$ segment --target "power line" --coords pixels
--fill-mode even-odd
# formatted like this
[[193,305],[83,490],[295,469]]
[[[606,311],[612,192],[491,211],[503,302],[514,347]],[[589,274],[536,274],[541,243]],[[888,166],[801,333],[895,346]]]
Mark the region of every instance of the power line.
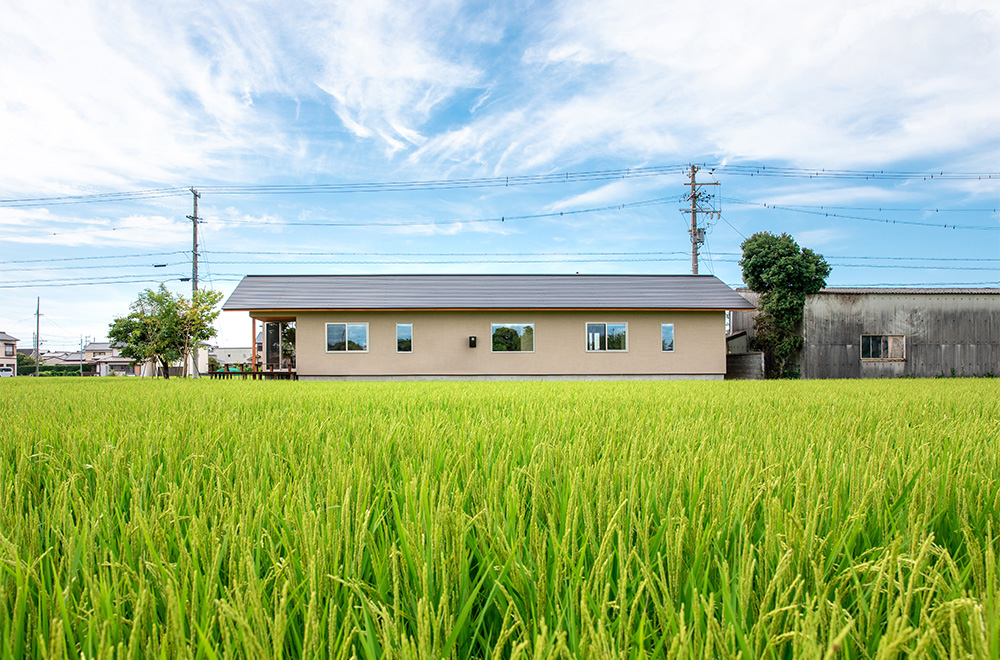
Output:
[[98,255],[78,257],[49,258],[45,259],[16,260],[0,261],[0,264],[15,264],[38,263],[60,262],[105,259],[119,259],[136,258],[160,256],[168,256],[178,254],[186,254],[186,251],[171,251],[169,252],[158,252],[123,255]]
[[101,203],[152,199],[182,194],[187,192],[185,188],[162,188],[156,189],[71,195],[12,199],[0,199],[0,207],[17,208],[74,204]]
[[4,272],[34,272],[43,271],[48,272],[60,270],[100,270],[113,268],[122,269],[156,268],[186,265],[186,262],[173,262],[164,264],[125,264],[103,265],[71,266],[61,266],[57,267],[47,266],[24,267],[4,268]]
[[[600,212],[605,212],[652,206],[679,201],[680,197],[664,197],[632,202],[589,208],[522,215],[505,215],[489,218],[446,220],[336,222],[338,221],[310,222],[301,221],[281,222],[213,220],[213,226],[228,226],[232,227],[253,226],[283,227],[288,226],[329,227],[397,227],[436,226],[488,223],[503,223],[509,221],[552,218]],[[43,234],[23,234],[19,237],[54,236],[139,229],[134,226],[94,229],[82,229],[65,232],[47,232]]]
[[[199,190],[220,195],[327,194],[369,193],[469,189],[604,181],[618,179],[653,177],[682,174],[688,169],[689,165],[663,165],[645,167],[544,174],[432,180],[414,180],[347,183],[268,185],[254,184],[198,186]],[[702,165],[702,168],[738,176],[822,179],[899,180],[1000,180],[999,172],[951,172],[939,171],[927,172],[780,167],[750,164]],[[191,189],[183,187],[165,187],[152,189],[43,197],[0,199],[0,206],[16,208],[70,204],[103,203],[151,199],[186,194]]]
[[746,164],[728,164],[724,166],[705,167],[709,169],[741,176],[822,179],[889,180],[1000,180],[1000,172],[956,172],[934,171],[926,172],[879,170],[857,170],[814,168],[799,168]]
[[[627,257],[632,261],[654,261],[664,257],[684,255],[685,251],[511,252],[417,252],[273,251],[220,251],[203,251],[202,255],[219,255],[252,257],[271,256],[298,257],[335,257],[356,259],[294,260],[266,260],[254,259],[232,260],[214,260],[205,264],[246,265],[282,265],[408,263],[450,263],[443,258],[465,257],[475,259],[457,263],[506,263],[517,262],[524,258],[525,263],[605,261],[612,257],[618,258]],[[854,261],[895,261],[961,263],[1000,263],[1000,258],[954,258],[932,257],[823,255],[827,258]],[[44,272],[171,267],[185,265],[186,262],[171,262],[166,264],[117,264],[77,266],[47,266],[23,268],[6,268],[5,272]],[[723,257],[741,257],[741,252],[713,252],[717,261],[738,263],[740,259],[727,259]],[[424,257],[433,259],[414,261],[392,261],[389,257]],[[868,264],[850,264],[833,262],[833,266],[862,267]],[[145,277],[142,274],[115,276],[118,277]],[[355,257],[373,257],[382,259],[359,260]]]
[[[646,167],[530,175],[522,175],[453,179],[346,183],[269,185],[259,184],[198,186],[199,191],[218,195],[331,194],[450,190],[591,182],[621,179],[655,177],[680,173],[686,167],[682,165],[667,165]],[[148,199],[190,193],[190,188],[175,187],[156,189],[47,197],[11,199],[0,199],[0,207],[28,207],[66,204],[99,203]]]
[[669,198],[659,198],[634,202],[565,211],[559,211],[522,215],[505,215],[487,218],[440,220],[400,221],[333,222],[301,222],[297,221],[276,223],[266,222],[219,221],[212,223],[233,226],[276,226],[347,227],[391,227],[430,226],[485,223],[503,223],[509,221],[563,217],[590,213],[622,210],[676,202],[680,198],[673,197]]
[[876,218],[842,214],[827,211],[813,210],[802,208],[727,198],[726,201],[742,205],[757,206],[771,210],[778,210],[832,218],[851,219],[886,224],[893,224],[930,227],[936,228],[989,231],[995,231],[1000,230],[1000,226],[963,225],[944,223],[935,223],[894,219]]

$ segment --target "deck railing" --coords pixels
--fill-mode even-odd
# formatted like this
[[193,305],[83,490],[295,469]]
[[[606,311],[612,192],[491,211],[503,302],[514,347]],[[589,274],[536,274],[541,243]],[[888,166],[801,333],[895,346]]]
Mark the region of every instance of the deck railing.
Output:
[[293,367],[276,367],[272,365],[265,365],[255,368],[251,368],[241,365],[237,368],[231,367],[218,368],[210,365],[208,374],[209,378],[227,380],[231,379],[272,380],[297,380],[297,373]]

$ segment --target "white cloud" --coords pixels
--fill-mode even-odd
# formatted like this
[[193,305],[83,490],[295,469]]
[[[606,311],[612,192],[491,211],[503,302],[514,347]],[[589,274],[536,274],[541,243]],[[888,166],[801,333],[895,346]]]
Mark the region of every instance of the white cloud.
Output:
[[857,1],[831,4],[771,2],[665,3],[643,0],[619,3],[573,1],[561,4],[556,22],[540,30],[536,43],[526,50],[517,107],[491,110],[459,130],[432,138],[418,153],[421,158],[503,164],[508,169],[529,169],[603,155],[657,159],[705,154],[754,160],[770,159],[827,166],[861,165],[948,155],[959,149],[981,149],[1000,140],[1000,79],[998,75],[1000,12],[993,3],[965,2],[942,8],[938,2],[901,0],[874,3]]
[[309,30],[311,44],[324,62],[317,85],[332,97],[334,109],[348,130],[361,138],[380,137],[390,154],[425,140],[418,130],[435,108],[451,96],[455,89],[474,85],[481,75],[474,67],[451,59],[439,45],[452,41],[450,25],[461,6],[453,2],[435,2],[413,5],[390,2],[386,0],[374,0],[367,2],[338,3],[333,12]]

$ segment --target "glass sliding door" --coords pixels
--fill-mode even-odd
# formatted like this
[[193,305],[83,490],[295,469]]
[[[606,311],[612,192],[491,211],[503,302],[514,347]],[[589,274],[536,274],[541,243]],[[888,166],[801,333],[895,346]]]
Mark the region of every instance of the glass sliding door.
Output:
[[264,327],[264,363],[270,367],[284,369],[295,368],[295,321],[284,321],[280,322],[265,322]]

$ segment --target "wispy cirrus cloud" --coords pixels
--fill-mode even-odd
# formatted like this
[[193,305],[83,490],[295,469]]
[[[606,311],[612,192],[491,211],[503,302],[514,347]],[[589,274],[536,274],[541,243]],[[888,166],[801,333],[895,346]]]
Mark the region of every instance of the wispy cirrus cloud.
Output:
[[509,170],[528,169],[602,156],[653,158],[699,154],[844,166],[953,155],[956,149],[977,150],[1000,139],[1000,84],[998,78],[1000,10],[974,1],[943,6],[932,1],[852,2],[821,6],[794,5],[774,1],[749,5],[732,0],[720,3],[675,5],[641,0],[612,4],[596,1],[560,3],[554,21],[538,29],[534,44],[525,50],[518,83],[522,86],[516,108],[493,108],[460,129],[432,138],[415,153],[414,159],[492,163]]

